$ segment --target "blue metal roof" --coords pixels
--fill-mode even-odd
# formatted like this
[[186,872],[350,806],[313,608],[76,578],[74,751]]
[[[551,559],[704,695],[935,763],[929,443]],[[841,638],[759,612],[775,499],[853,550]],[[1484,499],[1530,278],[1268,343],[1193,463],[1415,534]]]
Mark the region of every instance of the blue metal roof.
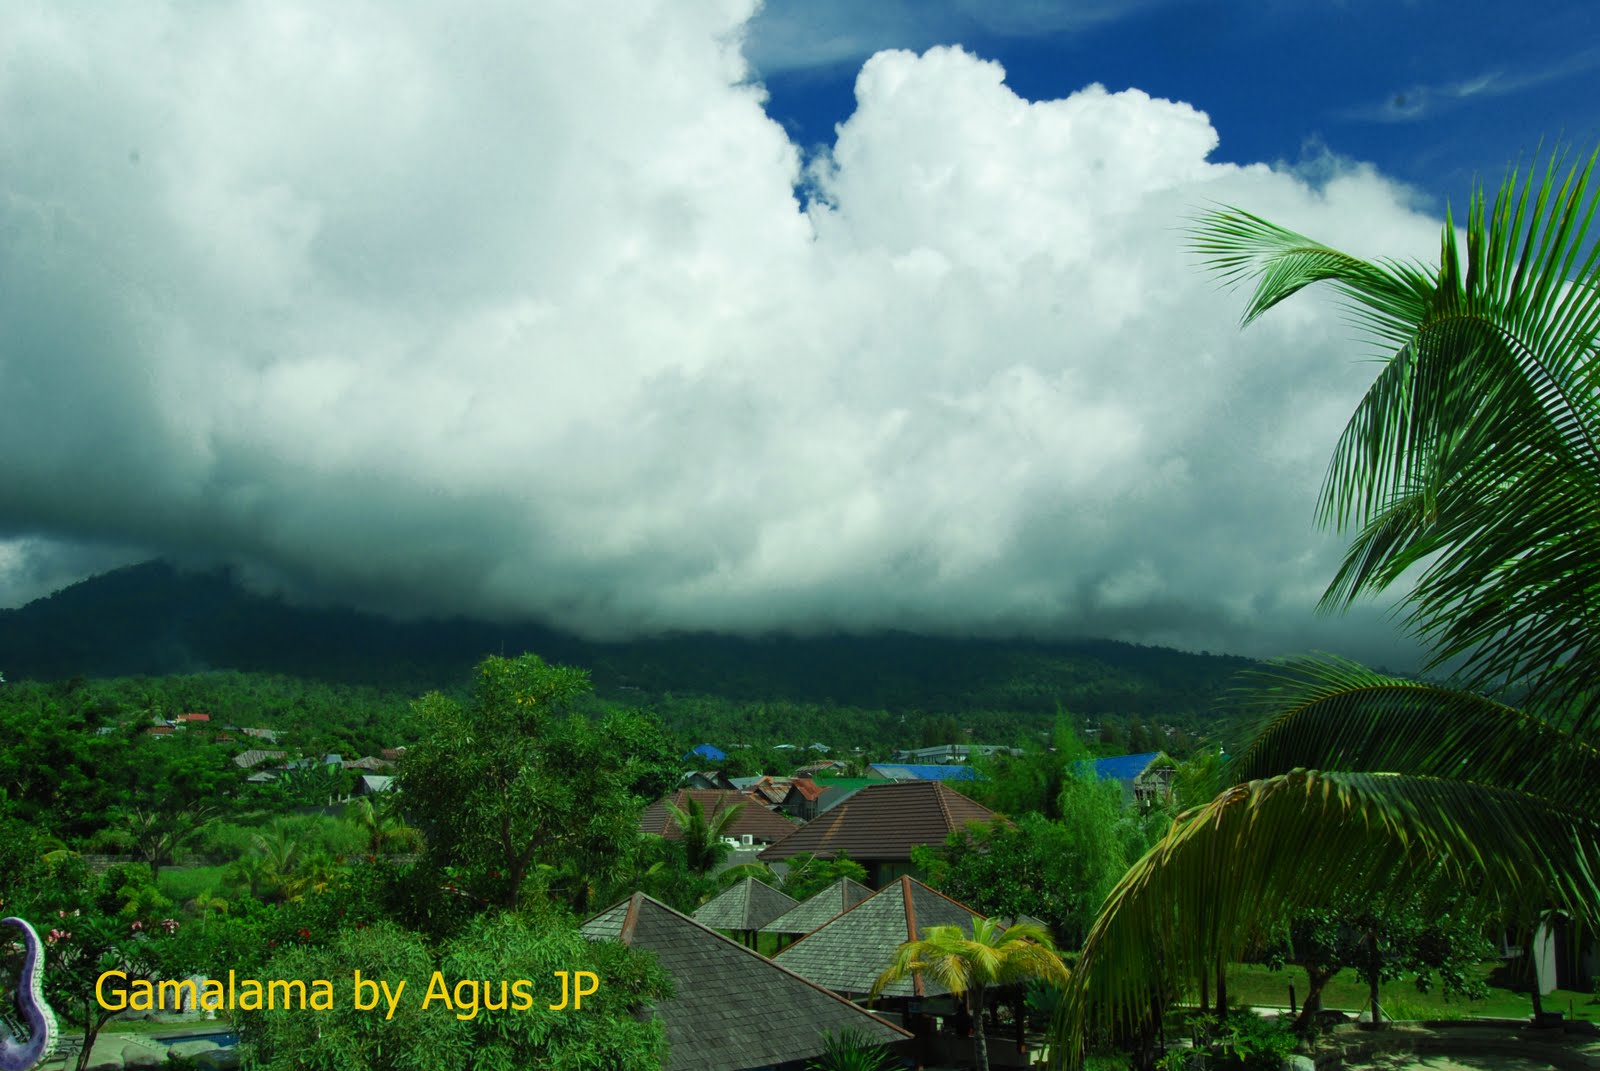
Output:
[[[1095,775],[1104,780],[1130,781],[1142,774],[1156,758],[1160,757],[1161,752],[1150,752],[1137,754],[1096,759],[1089,763]],[[1086,764],[1079,763],[1080,767]]]
[[870,771],[882,776],[897,780],[978,780],[977,772],[971,766],[959,765],[895,764],[871,764]]
[[686,760],[696,757],[705,758],[714,761],[722,761],[727,758],[726,753],[708,743],[703,743],[682,757]]

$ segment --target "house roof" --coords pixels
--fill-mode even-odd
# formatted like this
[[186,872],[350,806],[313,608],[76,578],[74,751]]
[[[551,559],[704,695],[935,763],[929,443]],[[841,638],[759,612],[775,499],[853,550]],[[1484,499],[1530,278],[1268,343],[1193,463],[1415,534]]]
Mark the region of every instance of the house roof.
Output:
[[[954,925],[971,934],[973,919],[983,916],[909,876],[905,875],[776,954],[774,960],[804,977],[844,994],[867,994],[902,943],[923,938],[932,926]],[[883,995],[891,997],[942,996],[950,991],[918,973],[884,988]]]
[[693,917],[702,924],[719,930],[758,930],[774,919],[798,906],[799,902],[782,892],[753,878],[745,878],[696,910]]
[[640,817],[640,827],[643,832],[660,835],[670,840],[680,840],[683,834],[666,809],[669,802],[681,810],[688,810],[688,800],[693,799],[699,802],[708,820],[713,819],[729,806],[744,804],[743,808],[724,831],[724,835],[738,837],[748,833],[754,840],[771,843],[784,839],[797,828],[784,816],[769,810],[738,791],[690,789],[679,789],[671,797],[651,803]]
[[663,1023],[669,1048],[664,1071],[743,1071],[820,1056],[824,1031],[838,1032],[850,1026],[863,1031],[874,1041],[893,1044],[912,1035],[801,976],[643,894],[637,894],[586,921],[580,929],[590,940],[617,940],[635,949],[651,951],[674,981],[674,996],[656,1003],[653,1012]]
[[175,720],[180,722],[193,723],[209,723],[210,717],[209,713],[193,712],[179,715]]
[[287,752],[258,749],[251,749],[232,757],[232,762],[241,768],[248,769],[266,762],[280,760],[286,758]]
[[760,927],[762,932],[786,934],[808,934],[840,914],[873,895],[872,890],[849,878],[843,878],[829,887],[800,903],[789,911]]
[[808,778],[796,777],[790,781],[787,791],[784,796],[784,802],[788,801],[789,796],[797,794],[806,801],[814,801],[820,798],[823,793],[823,788]]
[[363,775],[360,779],[360,786],[361,794],[370,794],[394,790],[394,780],[393,776],[375,775]]
[[694,748],[683,756],[686,761],[694,757],[700,757],[716,762],[721,762],[727,758],[727,754],[709,743],[704,743]]
[[1153,761],[1161,756],[1161,751],[1096,759],[1088,763],[1096,776],[1102,779],[1133,780],[1146,771]]
[[394,766],[392,762],[371,756],[365,756],[356,760],[345,760],[342,765],[346,769],[361,769],[374,771]]
[[928,780],[933,781],[956,780],[976,780],[980,777],[973,767],[959,764],[949,765],[892,763],[894,764],[872,764],[868,769],[879,776],[897,780]]
[[949,833],[964,828],[968,822],[988,822],[998,817],[991,811],[956,792],[942,782],[930,781],[883,782],[865,787],[763,852],[759,858],[770,863],[804,852],[831,859],[842,851],[858,861],[910,861],[913,846],[943,843]]

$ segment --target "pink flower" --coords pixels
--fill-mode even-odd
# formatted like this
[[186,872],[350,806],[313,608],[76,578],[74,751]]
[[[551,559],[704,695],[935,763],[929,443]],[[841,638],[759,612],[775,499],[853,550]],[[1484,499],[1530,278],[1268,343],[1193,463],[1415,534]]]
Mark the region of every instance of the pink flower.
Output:
[[143,926],[142,921],[136,920],[131,923],[131,930],[134,932],[138,932],[142,930]]
[[59,941],[70,939],[71,935],[69,931],[53,929],[49,931],[46,944],[53,945]]

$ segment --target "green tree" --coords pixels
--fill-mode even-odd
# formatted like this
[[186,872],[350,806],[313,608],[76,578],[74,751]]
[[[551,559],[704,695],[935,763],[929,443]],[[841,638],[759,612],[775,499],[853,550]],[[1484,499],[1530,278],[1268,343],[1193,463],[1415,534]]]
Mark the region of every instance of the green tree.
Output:
[[[1553,157],[1541,180],[1508,178],[1493,201],[1474,194],[1463,244],[1447,218],[1439,266],[1361,261],[1235,209],[1209,214],[1196,229],[1195,246],[1225,278],[1257,280],[1246,322],[1314,282],[1330,281],[1389,354],[1336,448],[1322,497],[1321,517],[1356,535],[1323,601],[1333,609],[1416,576],[1404,602],[1411,627],[1432,646],[1433,665],[1458,664],[1462,687],[1396,679],[1335,659],[1285,661],[1259,678],[1252,705],[1264,728],[1225,772],[1236,785],[1187,815],[1119,884],[1090,934],[1061,1018],[1065,1057],[1078,1060],[1092,1036],[1139,1031],[1163,1001],[1226,963],[1254,937],[1303,912],[1332,904],[1418,896],[1426,906],[1466,889],[1479,913],[1520,921],[1557,907],[1592,928],[1600,911],[1600,753],[1595,752],[1600,634],[1591,606],[1600,584],[1600,361],[1600,250],[1585,233],[1596,207],[1593,156],[1564,175]],[[1478,692],[1515,686],[1520,709]]]
[[686,808],[681,809],[668,802],[667,809],[673,823],[677,826],[686,852],[687,864],[692,873],[702,875],[709,873],[725,860],[732,850],[732,846],[723,837],[748,804],[741,803],[728,806],[712,817],[708,818],[700,801],[690,796]]
[[964,997],[974,1022],[975,1046],[979,1071],[989,1071],[984,1015],[987,991],[992,986],[1034,981],[1058,987],[1065,985],[1069,975],[1044,928],[1024,922],[1006,928],[991,919],[974,918],[970,937],[958,926],[931,926],[923,939],[902,943],[889,967],[876,979],[871,995],[874,999],[885,987],[919,971],[958,997]]
[[178,854],[215,816],[215,811],[202,805],[193,804],[175,808],[133,806],[121,811],[120,827],[131,836],[137,855],[149,866],[152,877],[159,876],[160,867],[175,863]]
[[652,717],[614,712],[597,723],[570,710],[591,689],[584,670],[549,665],[534,654],[511,659],[491,656],[479,664],[472,693],[465,704],[436,692],[422,697],[415,707],[421,741],[409,750],[398,777],[407,810],[423,830],[431,862],[438,868],[465,868],[471,881],[491,891],[505,906],[516,906],[536,866],[574,863],[589,873],[606,874],[618,868],[638,833],[638,817],[647,801],[663,795],[675,776],[676,764],[663,732]]

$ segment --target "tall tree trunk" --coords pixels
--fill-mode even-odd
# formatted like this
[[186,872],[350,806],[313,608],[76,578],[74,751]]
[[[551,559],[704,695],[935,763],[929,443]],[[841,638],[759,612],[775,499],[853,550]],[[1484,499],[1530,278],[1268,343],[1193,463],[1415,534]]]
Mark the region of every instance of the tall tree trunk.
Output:
[[1226,1020],[1228,1003],[1227,994],[1226,959],[1217,962],[1217,1001],[1216,1005],[1218,1020]]
[[988,1056],[985,1029],[984,986],[973,986],[972,994],[975,1052],[979,1071],[989,1071],[990,1067]]

